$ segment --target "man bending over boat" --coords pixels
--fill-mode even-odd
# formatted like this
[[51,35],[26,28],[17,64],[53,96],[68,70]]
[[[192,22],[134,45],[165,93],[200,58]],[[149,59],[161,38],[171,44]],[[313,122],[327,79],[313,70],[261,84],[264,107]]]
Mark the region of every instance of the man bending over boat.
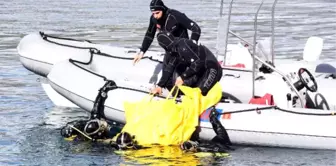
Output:
[[216,58],[212,52],[205,46],[196,44],[191,40],[183,38],[174,37],[172,33],[166,31],[158,32],[157,38],[159,45],[165,49],[167,53],[164,58],[162,76],[158,83],[157,82],[157,87],[152,90],[152,93],[162,93],[162,88],[166,88],[171,90],[172,86],[171,79],[176,68],[180,68],[177,71],[179,75],[175,82],[176,86],[183,85],[191,87],[196,87],[200,88],[203,96],[207,95],[208,91],[218,82],[219,82],[222,76],[222,69]]
[[188,18],[185,14],[173,9],[171,9],[165,6],[162,0],[152,0],[150,4],[150,9],[152,13],[150,19],[148,28],[146,33],[139,53],[135,56],[134,60],[134,64],[141,60],[141,59],[150,46],[154,38],[155,34],[157,30],[162,31],[167,31],[173,34],[174,36],[184,38],[189,38],[187,29],[192,31],[191,38],[196,44],[200,38],[201,30],[197,23]]

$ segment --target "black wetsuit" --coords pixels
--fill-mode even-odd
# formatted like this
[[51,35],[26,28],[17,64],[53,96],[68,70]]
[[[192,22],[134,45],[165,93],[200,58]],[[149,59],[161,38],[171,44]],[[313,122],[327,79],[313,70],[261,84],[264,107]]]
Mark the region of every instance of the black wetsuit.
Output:
[[[75,137],[71,139],[74,141],[87,141],[91,139],[91,141],[96,142],[101,142],[107,144],[113,148],[117,150],[135,149],[139,149],[148,148],[148,147],[141,146],[133,143],[133,139],[131,135],[125,132],[121,133],[122,129],[122,126],[117,124],[113,125],[109,124],[107,126],[104,130],[101,130],[95,134],[89,135],[85,133],[85,128],[89,124],[91,120],[79,120],[71,122],[70,122],[65,126],[61,129],[61,135],[66,138]],[[92,129],[94,130],[98,129],[98,126],[93,126]],[[113,140],[115,136],[117,136],[116,141]],[[87,135],[83,135],[83,133],[85,134]],[[76,131],[79,130],[80,132]]]
[[160,32],[157,37],[160,45],[169,53],[164,58],[162,76],[157,85],[161,87],[165,87],[171,89],[173,83],[172,78],[173,72],[176,71],[180,76],[184,82],[184,85],[192,87],[198,87],[201,89],[202,95],[206,95],[210,89],[214,86],[216,82],[219,82],[222,76],[222,69],[216,58],[210,50],[204,46],[195,44],[194,42],[188,39],[180,38],[176,38],[170,33],[164,32]]
[[184,142],[181,147],[183,149],[188,151],[201,152],[227,152],[228,150],[232,150],[234,149],[230,147],[232,144],[228,134],[225,129],[221,123],[216,117],[220,115],[219,114],[215,109],[213,106],[209,116],[210,122],[212,125],[214,132],[215,130],[216,136],[210,141],[200,141],[198,135],[199,131],[195,131],[192,136],[192,138],[188,141]]
[[[67,123],[68,124],[61,129],[61,134],[62,136],[68,138],[68,137],[77,136],[73,139],[76,141],[84,141],[89,139],[83,135],[79,132],[77,130],[73,129],[73,127],[84,133],[85,133],[85,126],[92,120],[90,119],[86,120],[78,120]],[[115,124],[115,125],[108,124],[105,129],[100,131],[95,134],[89,135],[90,139],[91,137],[93,142],[94,141],[101,139],[111,139],[119,133],[120,133],[122,129],[122,125],[119,125]],[[92,129],[93,130],[100,128],[93,123],[91,124],[94,124],[90,126]]]
[[163,14],[161,18],[157,20],[153,16],[153,15],[150,17],[148,29],[146,33],[141,47],[140,50],[141,51],[145,53],[147,51],[151,44],[154,38],[155,34],[157,30],[163,31],[167,31],[171,33],[176,37],[187,38],[189,38],[187,29],[192,31],[192,33],[190,39],[196,41],[197,43],[200,37],[201,31],[201,30],[199,26],[195,22],[188,18],[185,14],[173,9],[170,9],[165,6],[161,0],[152,0],[150,4],[150,9],[153,11],[159,10],[163,12]]

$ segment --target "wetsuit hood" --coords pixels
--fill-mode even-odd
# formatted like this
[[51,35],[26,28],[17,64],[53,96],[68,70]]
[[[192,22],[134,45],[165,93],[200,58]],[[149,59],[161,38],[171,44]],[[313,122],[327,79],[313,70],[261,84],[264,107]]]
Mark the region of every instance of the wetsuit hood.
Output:
[[174,35],[168,32],[162,31],[157,34],[157,38],[159,45],[167,51],[173,51],[172,49],[176,44],[176,40],[174,36],[172,36]]
[[135,142],[135,137],[130,134],[127,132],[121,132],[117,137],[116,142],[120,148],[132,148],[134,146]]
[[152,0],[150,3],[150,10],[153,11],[163,11],[163,13],[167,13],[166,12],[168,9],[164,4],[162,0]]

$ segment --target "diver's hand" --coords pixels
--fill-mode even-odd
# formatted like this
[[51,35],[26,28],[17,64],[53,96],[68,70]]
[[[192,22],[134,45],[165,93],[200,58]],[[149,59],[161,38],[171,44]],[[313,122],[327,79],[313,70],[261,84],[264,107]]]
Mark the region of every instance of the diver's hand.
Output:
[[175,82],[175,85],[178,86],[182,85],[184,82],[181,77],[178,77]]
[[140,61],[144,55],[144,52],[140,51],[141,52],[137,53],[135,57],[134,56],[133,65],[134,65]]
[[152,89],[150,93],[156,95],[154,94],[158,94],[161,95],[162,93],[162,88],[158,86],[157,86],[153,89]]

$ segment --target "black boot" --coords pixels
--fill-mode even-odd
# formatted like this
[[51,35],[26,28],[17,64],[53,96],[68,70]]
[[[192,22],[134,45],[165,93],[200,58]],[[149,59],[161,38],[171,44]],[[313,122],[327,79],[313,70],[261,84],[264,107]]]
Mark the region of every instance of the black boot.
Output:
[[[229,145],[233,145],[232,144],[230,140],[229,136],[226,130],[219,120],[217,119],[218,115],[220,115],[216,110],[214,106],[211,109],[210,116],[209,114],[210,122],[212,125],[214,132],[215,130],[216,136],[211,140],[217,143],[221,143],[219,144],[227,146]],[[230,147],[229,149],[231,149]]]

